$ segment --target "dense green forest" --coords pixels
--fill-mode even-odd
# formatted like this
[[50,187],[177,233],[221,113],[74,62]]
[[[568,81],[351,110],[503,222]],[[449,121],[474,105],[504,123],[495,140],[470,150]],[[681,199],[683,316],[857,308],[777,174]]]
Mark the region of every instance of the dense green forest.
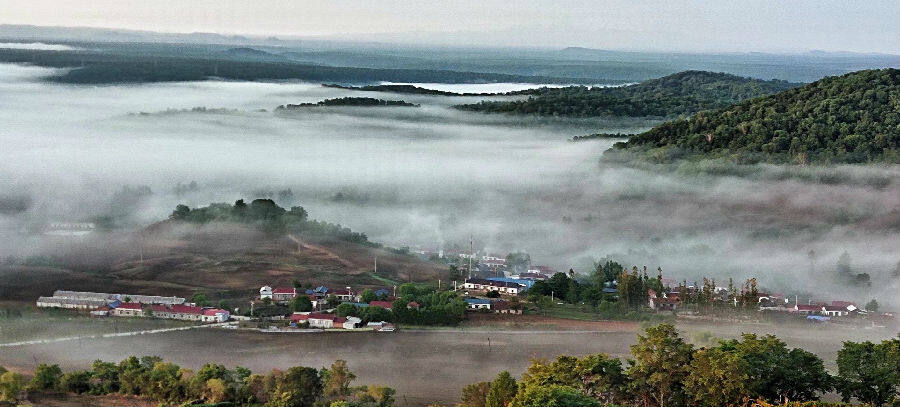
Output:
[[225,203],[213,203],[206,207],[192,209],[182,204],[178,205],[171,215],[169,219],[199,224],[214,222],[232,222],[246,224],[271,232],[281,232],[288,231],[333,237],[355,243],[377,246],[376,243],[369,242],[367,236],[363,233],[354,232],[347,228],[340,225],[308,219],[308,212],[301,206],[292,207],[288,210],[281,207],[270,199],[255,199],[248,205],[241,198],[232,205]]
[[668,162],[682,158],[724,158],[739,163],[769,162],[780,163],[856,163],[877,162],[900,163],[900,69],[860,71],[836,77],[829,77],[807,85],[769,96],[750,100],[716,111],[699,113],[693,117],[666,122],[615,146],[606,156],[627,160],[641,158],[654,162]]
[[631,347],[631,357],[624,362],[607,354],[586,355],[581,357],[562,355],[553,361],[534,360],[518,382],[507,372],[501,372],[495,380],[468,385],[462,391],[460,407],[589,407],[612,406],[675,407],[721,407],[766,406],[803,407],[852,406],[848,404],[819,402],[819,397],[832,391],[838,392],[845,403],[855,401],[870,406],[896,405],[900,386],[900,340],[893,339],[875,343],[846,341],[837,355],[837,375],[829,374],[819,356],[800,348],[790,348],[780,339],[772,335],[743,334],[740,339],[718,340],[708,346],[698,348],[683,339],[672,324],[662,324],[646,329]]
[[327,99],[316,103],[289,104],[278,106],[277,110],[293,109],[297,108],[310,107],[335,106],[381,106],[418,107],[419,105],[403,101],[387,100],[365,97],[344,97],[340,98]]
[[775,80],[767,81],[740,77],[728,74],[699,71],[685,71],[661,78],[623,87],[602,88],[579,86],[534,89],[517,93],[531,95],[528,99],[516,101],[482,101],[478,103],[454,106],[458,109],[491,113],[531,114],[536,115],[576,117],[613,116],[646,117],[672,117],[692,114],[700,111],[725,107],[740,101],[789,89],[798,84]]

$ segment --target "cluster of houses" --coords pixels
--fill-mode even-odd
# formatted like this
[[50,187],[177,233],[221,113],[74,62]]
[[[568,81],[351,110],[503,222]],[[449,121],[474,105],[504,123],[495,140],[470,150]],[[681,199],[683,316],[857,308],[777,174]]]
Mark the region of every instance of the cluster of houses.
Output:
[[172,319],[210,323],[227,321],[232,317],[227,310],[209,307],[200,307],[184,302],[186,298],[129,294],[119,294],[57,290],[49,297],[40,296],[36,302],[37,307],[46,308],[60,308],[90,311],[91,316],[146,317]]
[[[849,301],[836,300],[829,303],[808,301],[807,304],[800,304],[797,298],[792,302],[782,294],[760,293],[756,295],[760,311],[777,312],[795,315],[804,316],[809,320],[820,322],[828,321],[836,317],[850,317],[862,315],[872,316],[872,312],[861,308],[854,303]],[[648,290],[649,307],[657,311],[676,311],[681,303],[678,292],[672,289],[673,285],[666,285],[667,290],[659,294],[652,289]],[[723,287],[716,287],[715,292],[717,301],[728,301],[728,290]],[[879,317],[891,317],[891,315],[882,313],[874,316]],[[687,287],[689,291],[695,287]]]

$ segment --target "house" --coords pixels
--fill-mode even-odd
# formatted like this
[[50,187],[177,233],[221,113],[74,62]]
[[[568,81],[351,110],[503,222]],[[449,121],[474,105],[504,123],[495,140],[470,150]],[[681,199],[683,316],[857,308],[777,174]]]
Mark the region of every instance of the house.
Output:
[[118,306],[110,310],[109,314],[114,316],[131,317],[141,317],[145,316],[145,313],[142,304],[138,303],[127,302],[125,303],[118,304]]
[[346,318],[338,317],[332,314],[311,313],[307,315],[306,321],[309,323],[310,327],[328,329],[333,328],[337,326],[342,326],[343,323],[346,322]]
[[[503,278],[492,278],[488,279],[469,279],[464,282],[462,286],[463,289],[471,291],[484,292],[496,291],[501,294],[516,295],[526,290],[530,285],[522,283],[529,280],[518,280]],[[528,282],[533,285],[533,280]]]
[[64,308],[68,309],[91,310],[116,302],[129,302],[145,304],[179,304],[184,303],[185,299],[180,297],[169,297],[145,295],[133,294],[117,294],[94,292],[81,292],[77,291],[55,290],[52,297],[39,297],[36,303],[38,307]]
[[831,305],[823,305],[820,311],[822,315],[826,316],[835,317],[846,316],[850,314],[846,307],[837,306]]
[[407,308],[410,309],[418,309],[420,308],[420,304],[414,301],[412,301],[407,304]]
[[492,308],[494,313],[501,314],[514,314],[521,315],[523,312],[521,307],[513,308],[509,302],[505,301],[496,301],[492,304]]
[[289,302],[297,296],[297,292],[296,288],[292,287],[277,287],[272,290],[272,301],[278,303],[284,303]]
[[854,303],[847,301],[833,301],[832,300],[831,305],[835,307],[840,307],[845,309],[849,312],[853,312],[859,310],[859,309]]
[[82,310],[95,310],[108,305],[110,302],[109,300],[89,299],[74,299],[54,297],[39,297],[36,302],[36,306],[42,308],[60,308]]
[[653,297],[649,299],[649,306],[653,309],[657,311],[673,311],[677,310],[678,304],[678,300],[674,298],[662,297],[657,298]]
[[795,304],[793,311],[794,312],[802,314],[813,314],[822,310],[823,305],[811,305]]
[[269,298],[267,299],[272,299],[273,291],[272,287],[270,286],[262,286],[259,290],[260,301]]
[[109,316],[109,313],[111,309],[109,306],[102,306],[94,310],[90,311],[90,315],[94,317],[102,317]]
[[538,281],[538,280],[542,281],[547,279],[548,277],[542,273],[532,272],[527,272],[517,275],[511,277],[513,278],[523,280],[531,280]]
[[332,293],[337,299],[343,302],[350,302],[355,301],[356,298],[354,292],[349,288],[342,290],[337,290]]
[[472,298],[466,298],[465,300],[468,309],[473,310],[477,310],[484,309],[491,310],[491,301],[486,299]]
[[383,308],[389,310],[391,310],[393,306],[393,303],[389,301],[371,301],[368,305],[372,307],[376,307]]
[[346,320],[342,325],[344,329],[353,329],[357,328],[359,324],[363,321],[359,318],[350,316],[346,318]]
[[213,323],[229,321],[230,317],[230,313],[225,310],[214,308],[210,309],[203,309],[203,315],[201,319],[204,322],[215,322]]

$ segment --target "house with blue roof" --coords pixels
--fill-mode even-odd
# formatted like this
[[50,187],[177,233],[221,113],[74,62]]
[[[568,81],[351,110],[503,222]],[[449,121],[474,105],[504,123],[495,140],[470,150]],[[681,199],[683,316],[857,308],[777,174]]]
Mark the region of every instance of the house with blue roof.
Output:
[[491,304],[492,304],[491,300],[486,299],[472,298],[464,298],[468,309],[476,310],[481,309],[491,309]]

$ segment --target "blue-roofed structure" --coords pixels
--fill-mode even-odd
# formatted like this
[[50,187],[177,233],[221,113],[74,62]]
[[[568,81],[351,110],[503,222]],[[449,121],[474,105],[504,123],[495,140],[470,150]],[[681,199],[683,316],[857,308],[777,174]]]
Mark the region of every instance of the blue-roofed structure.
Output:
[[472,298],[466,298],[464,299],[467,304],[467,308],[472,309],[490,309],[492,304],[491,300],[486,299]]
[[350,302],[350,304],[358,308],[365,308],[370,306],[371,305],[367,303],[357,302]]
[[502,277],[490,277],[485,280],[493,281],[520,284],[527,288],[531,288],[534,284],[536,280],[522,279],[517,279]]

